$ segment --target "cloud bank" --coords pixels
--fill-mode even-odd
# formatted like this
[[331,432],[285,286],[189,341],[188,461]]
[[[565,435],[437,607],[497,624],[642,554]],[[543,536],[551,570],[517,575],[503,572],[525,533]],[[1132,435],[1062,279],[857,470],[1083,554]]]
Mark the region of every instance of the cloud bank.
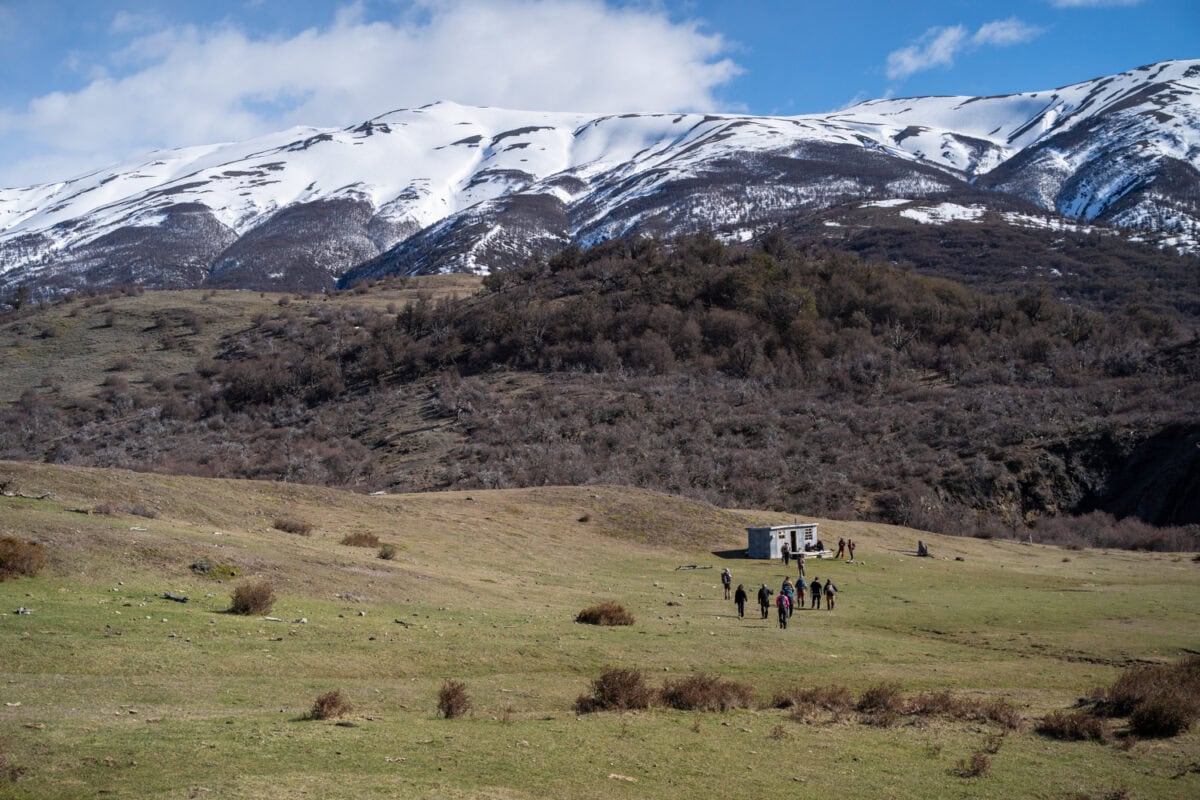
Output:
[[391,20],[367,20],[360,5],[344,7],[329,25],[285,37],[254,37],[233,25],[204,29],[188,26],[153,27],[154,18],[120,15],[112,21],[112,32],[132,32],[136,37],[93,68],[94,78],[80,90],[40,95],[22,109],[0,109],[0,143],[19,158],[0,177],[0,186],[56,179],[154,148],[241,139],[293,125],[343,125],[391,110],[443,99],[469,104],[544,110],[609,111],[711,110],[717,107],[715,91],[741,71],[727,55],[728,42],[690,22],[675,22],[651,6],[615,8],[596,0],[420,0],[401,7]]
[[891,52],[887,58],[887,78],[894,80],[902,79],[918,72],[934,68],[951,66],[958,55],[984,47],[1001,47],[1024,43],[1032,40],[1042,33],[1042,29],[1025,23],[1015,18],[985,23],[972,34],[962,25],[929,28],[913,45]]

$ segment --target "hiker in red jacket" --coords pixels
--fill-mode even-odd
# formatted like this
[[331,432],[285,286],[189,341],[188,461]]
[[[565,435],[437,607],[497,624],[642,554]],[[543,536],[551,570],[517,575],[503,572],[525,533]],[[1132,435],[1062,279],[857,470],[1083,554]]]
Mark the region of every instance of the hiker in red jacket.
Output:
[[790,599],[786,593],[780,592],[776,598],[776,602],[780,629],[786,629],[788,626],[788,619],[791,607]]

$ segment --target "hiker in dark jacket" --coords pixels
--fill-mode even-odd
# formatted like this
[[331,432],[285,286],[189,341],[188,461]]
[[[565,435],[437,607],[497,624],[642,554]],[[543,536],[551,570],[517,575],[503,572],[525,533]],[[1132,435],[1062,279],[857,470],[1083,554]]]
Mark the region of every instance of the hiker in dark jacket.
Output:
[[762,619],[766,619],[769,615],[770,599],[773,593],[765,584],[762,584],[757,596],[759,601]]
[[731,596],[731,574],[728,568],[722,570],[721,579],[724,591],[724,599],[728,600]]
[[790,548],[788,543],[784,542],[781,549],[782,560],[785,567],[789,564],[790,552]]
[[820,608],[823,586],[815,575],[814,578],[810,584],[811,596],[811,608],[819,609]]
[[748,595],[742,584],[739,584],[734,595],[734,600],[737,606],[739,619],[744,617],[744,608],[748,599]]
[[838,549],[836,553],[835,558],[841,559],[844,555],[846,543],[844,538],[839,538]]
[[776,603],[778,611],[779,627],[782,629],[786,629],[788,625],[788,621],[791,611],[791,604],[788,595],[782,592],[776,597]]
[[827,579],[824,586],[824,590],[826,606],[826,610],[833,610],[835,597],[837,592],[837,588],[831,579]]

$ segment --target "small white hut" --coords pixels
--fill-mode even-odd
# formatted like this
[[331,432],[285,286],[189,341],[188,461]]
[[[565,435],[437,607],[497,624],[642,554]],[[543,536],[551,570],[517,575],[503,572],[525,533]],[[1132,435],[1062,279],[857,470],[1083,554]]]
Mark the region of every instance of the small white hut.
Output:
[[781,558],[785,542],[792,554],[800,552],[817,553],[817,523],[798,523],[763,527],[748,527],[748,557],[766,559]]

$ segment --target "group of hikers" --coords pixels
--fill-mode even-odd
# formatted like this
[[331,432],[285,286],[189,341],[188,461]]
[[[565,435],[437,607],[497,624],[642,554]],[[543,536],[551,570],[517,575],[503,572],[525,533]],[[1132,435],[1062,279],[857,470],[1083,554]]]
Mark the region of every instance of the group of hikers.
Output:
[[[793,612],[797,608],[805,608],[806,592],[811,596],[811,609],[820,609],[823,597],[826,610],[833,610],[838,589],[831,578],[822,583],[816,575],[808,584],[802,575],[794,584],[789,576],[785,578],[775,599],[780,629],[786,629]],[[772,596],[776,593],[763,583],[757,593],[762,619],[768,619]],[[738,618],[744,618],[745,606],[748,601],[748,594],[743,584],[738,585],[732,596],[738,610]],[[732,579],[731,572],[727,568],[722,571],[722,581],[725,593],[725,599],[730,599]]]
[[[834,558],[843,559],[848,551],[849,561],[854,562],[855,545],[852,539],[839,538],[838,547]],[[785,541],[781,548],[781,556],[785,567],[789,565],[790,560],[793,556],[789,544]],[[793,557],[798,561],[801,578],[804,574],[805,553],[810,552],[807,545],[805,550],[796,552]],[[811,547],[811,552],[823,553],[825,548],[822,541],[818,540]]]

